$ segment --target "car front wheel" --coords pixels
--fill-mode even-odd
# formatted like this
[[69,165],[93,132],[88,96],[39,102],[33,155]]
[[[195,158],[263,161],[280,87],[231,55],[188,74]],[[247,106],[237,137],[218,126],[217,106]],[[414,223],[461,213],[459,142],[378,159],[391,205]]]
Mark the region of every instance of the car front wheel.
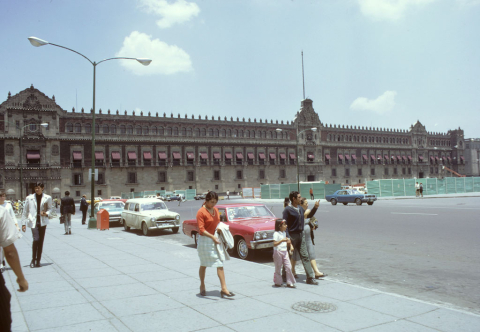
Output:
[[367,202],[368,205],[373,205],[374,202]]
[[128,227],[126,222],[127,221],[123,220],[123,224],[124,228],[125,231],[129,231],[130,229],[130,227]]
[[148,236],[150,232],[149,231],[147,224],[144,221],[142,224],[142,231],[144,236]]
[[173,227],[172,230],[173,234],[174,234],[178,233],[179,229],[179,227]]
[[337,200],[335,199],[331,199],[331,201],[330,201],[332,205],[336,205],[337,204]]
[[347,205],[349,203],[345,202],[344,201],[343,205]]
[[362,203],[361,199],[357,198],[355,201],[356,205],[362,205]]
[[246,259],[252,256],[252,250],[249,249],[246,242],[243,238],[238,238],[240,239],[237,239],[235,247],[237,256],[241,259],[245,260]]

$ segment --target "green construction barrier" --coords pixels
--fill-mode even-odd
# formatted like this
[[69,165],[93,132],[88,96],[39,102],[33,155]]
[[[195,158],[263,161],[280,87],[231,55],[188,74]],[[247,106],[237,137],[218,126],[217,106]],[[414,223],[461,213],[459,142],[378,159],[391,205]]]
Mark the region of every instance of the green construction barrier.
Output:
[[367,193],[370,194],[375,194],[375,195],[380,197],[380,182],[377,180],[373,180],[375,181],[367,181],[366,186],[367,184]]
[[474,178],[472,177],[467,177],[469,178],[464,177],[465,188],[465,192],[473,192],[474,190]]
[[194,198],[196,195],[196,189],[186,189],[185,192],[186,192],[185,197],[186,200],[194,200]]
[[416,180],[414,179],[406,179],[404,180],[405,186],[405,196],[414,196],[416,195],[416,191],[415,186]]
[[261,198],[264,199],[271,199],[270,190],[270,186],[268,185],[261,185]]
[[456,186],[456,192],[459,193],[465,193],[465,178],[455,178]]
[[341,189],[341,185],[339,184],[325,184],[325,196],[321,198],[325,198],[326,195],[331,195],[335,193],[336,191]]
[[473,178],[474,182],[473,186],[474,190],[474,192],[480,192],[480,177],[477,177]]

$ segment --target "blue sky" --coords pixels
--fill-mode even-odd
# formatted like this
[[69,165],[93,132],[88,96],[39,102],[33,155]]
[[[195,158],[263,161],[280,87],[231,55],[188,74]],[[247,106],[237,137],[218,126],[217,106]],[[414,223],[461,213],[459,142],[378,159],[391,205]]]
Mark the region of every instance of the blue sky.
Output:
[[313,99],[315,109],[323,123],[407,129],[419,119],[429,131],[443,132],[460,127],[465,130],[465,137],[480,137],[480,0],[346,0],[298,1],[276,0],[209,0],[197,1],[134,0],[70,1],[48,0],[26,1],[0,0],[0,33],[2,44],[0,51],[0,102],[5,100],[9,91],[15,94],[32,84],[50,97],[55,94],[57,103],[65,110],[92,108],[92,90],[93,68],[85,59],[71,52],[49,45],[37,48],[30,45],[26,37],[34,36],[79,51],[94,61],[116,56],[153,58],[152,65],[145,67],[135,61],[108,61],[97,66],[96,108],[116,110],[173,114],[222,117],[292,120],[302,101],[301,50],[304,54],[306,97]]

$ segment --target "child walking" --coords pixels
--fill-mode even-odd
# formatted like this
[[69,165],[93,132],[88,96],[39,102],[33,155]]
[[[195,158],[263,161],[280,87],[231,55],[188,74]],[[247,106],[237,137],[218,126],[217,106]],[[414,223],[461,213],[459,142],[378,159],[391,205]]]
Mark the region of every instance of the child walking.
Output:
[[291,269],[291,265],[287,250],[287,243],[290,244],[290,239],[286,237],[286,232],[285,232],[287,228],[286,221],[282,219],[276,219],[275,224],[275,232],[273,237],[274,243],[274,250],[273,257],[275,265],[274,282],[276,287],[282,287],[282,277],[281,272],[282,264],[285,270],[287,282],[287,287],[292,288],[296,288],[295,283],[295,279],[292,273]]

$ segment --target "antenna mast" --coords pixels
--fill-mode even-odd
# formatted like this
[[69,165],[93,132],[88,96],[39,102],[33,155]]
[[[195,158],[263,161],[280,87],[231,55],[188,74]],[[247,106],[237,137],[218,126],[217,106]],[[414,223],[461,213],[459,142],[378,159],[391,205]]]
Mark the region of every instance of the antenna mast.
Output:
[[303,49],[301,53],[302,61],[302,73],[303,89],[303,100],[305,100],[305,88],[304,73],[304,69],[303,54]]

